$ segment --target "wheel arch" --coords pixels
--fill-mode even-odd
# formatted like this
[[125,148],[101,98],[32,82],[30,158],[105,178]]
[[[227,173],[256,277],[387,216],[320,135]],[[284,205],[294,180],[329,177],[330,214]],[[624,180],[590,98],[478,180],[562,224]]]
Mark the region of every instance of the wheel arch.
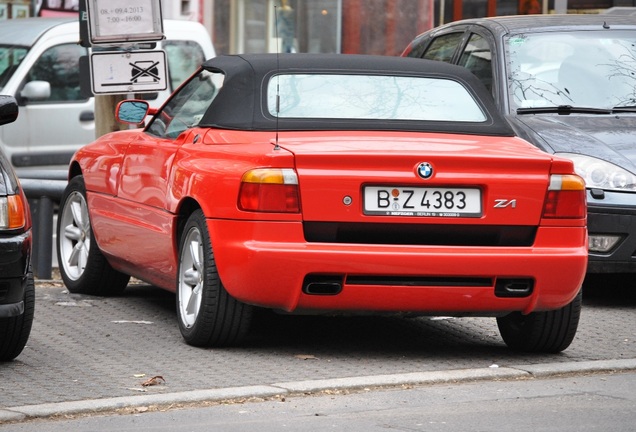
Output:
[[179,204],[177,208],[176,214],[177,218],[175,226],[174,245],[173,244],[174,249],[178,255],[184,228],[188,219],[193,212],[197,210],[202,209],[202,207],[198,201],[191,197],[185,197]]
[[78,162],[76,161],[72,161],[69,167],[69,171],[68,178],[69,181],[73,178],[79,175],[83,175],[82,170]]

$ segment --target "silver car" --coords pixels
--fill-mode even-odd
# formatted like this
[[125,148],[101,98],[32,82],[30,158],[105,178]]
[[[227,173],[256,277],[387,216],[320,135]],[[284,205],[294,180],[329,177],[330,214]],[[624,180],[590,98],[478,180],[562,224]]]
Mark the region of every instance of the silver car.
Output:
[[[5,152],[11,163],[20,173],[43,166],[67,165],[73,153],[80,147],[95,139],[95,128],[94,99],[91,94],[84,94],[80,88],[80,57],[88,54],[88,50],[78,44],[79,36],[78,18],[28,18],[3,21],[0,27],[0,93],[14,96],[20,104],[18,121],[0,130],[0,146]],[[157,45],[166,52],[169,72],[168,86],[165,91],[145,95],[156,108],[205,60],[215,56],[215,51],[208,33],[203,25],[190,21],[164,20],[164,32],[167,38]]]

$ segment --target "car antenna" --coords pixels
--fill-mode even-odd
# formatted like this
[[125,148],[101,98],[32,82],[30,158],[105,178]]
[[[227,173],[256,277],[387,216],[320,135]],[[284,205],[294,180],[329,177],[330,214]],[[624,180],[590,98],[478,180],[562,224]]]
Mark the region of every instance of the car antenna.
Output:
[[278,6],[274,5],[275,13],[274,17],[275,21],[275,29],[276,51],[276,67],[277,71],[276,80],[276,108],[275,106],[276,118],[275,145],[274,150],[280,150],[279,141],[279,124],[280,102],[280,95],[279,82],[280,78],[279,55],[280,50],[278,32]]

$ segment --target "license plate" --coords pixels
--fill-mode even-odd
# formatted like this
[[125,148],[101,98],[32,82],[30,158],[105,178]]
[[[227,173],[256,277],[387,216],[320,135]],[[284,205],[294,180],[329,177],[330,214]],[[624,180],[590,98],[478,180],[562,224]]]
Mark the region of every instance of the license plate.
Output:
[[371,215],[405,216],[424,217],[478,217],[482,215],[481,202],[481,190],[476,188],[414,187],[396,187],[370,186],[364,188],[364,214]]

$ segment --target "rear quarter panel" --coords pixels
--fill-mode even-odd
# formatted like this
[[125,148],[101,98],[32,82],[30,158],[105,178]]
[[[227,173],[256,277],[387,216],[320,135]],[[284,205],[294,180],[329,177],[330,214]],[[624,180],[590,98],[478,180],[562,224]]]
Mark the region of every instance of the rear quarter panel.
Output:
[[167,199],[167,210],[176,214],[181,202],[186,198],[192,198],[197,201],[208,218],[233,219],[253,219],[264,220],[299,219],[300,215],[270,215],[262,213],[243,212],[237,208],[238,196],[242,176],[248,170],[259,167],[271,167],[294,168],[293,154],[281,148],[275,149],[274,132],[241,132],[217,130],[209,130],[203,138],[200,144],[190,143],[182,146],[175,160],[171,175],[169,195]]

